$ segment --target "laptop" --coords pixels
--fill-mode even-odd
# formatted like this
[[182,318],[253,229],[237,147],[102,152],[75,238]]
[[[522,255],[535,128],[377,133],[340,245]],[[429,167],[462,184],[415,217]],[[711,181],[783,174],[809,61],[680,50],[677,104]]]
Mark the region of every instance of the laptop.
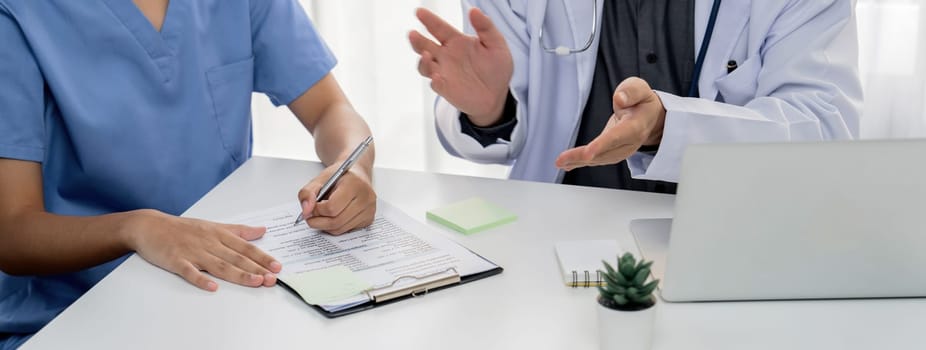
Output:
[[922,278],[926,263],[926,140],[873,140],[819,143],[695,145],[688,147],[683,160],[673,219],[645,219],[632,221],[630,228],[644,258],[654,261],[653,274],[661,280],[660,294],[664,300],[672,302],[905,297],[926,297],[926,278]]

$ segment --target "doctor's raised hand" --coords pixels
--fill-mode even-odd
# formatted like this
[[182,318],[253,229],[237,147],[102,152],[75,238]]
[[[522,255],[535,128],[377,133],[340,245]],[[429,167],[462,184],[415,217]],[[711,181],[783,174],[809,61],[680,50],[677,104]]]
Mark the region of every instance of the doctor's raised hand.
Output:
[[482,127],[493,125],[501,119],[513,71],[512,57],[504,37],[485,14],[475,7],[468,14],[476,36],[466,35],[427,9],[417,9],[416,16],[438,42],[434,42],[416,31],[410,32],[409,39],[414,50],[420,57],[418,68],[420,74],[425,77],[431,79],[431,88],[462,112],[466,114],[474,125]]
[[665,122],[666,111],[659,97],[643,79],[632,77],[625,80],[618,85],[613,96],[613,107],[614,111],[601,134],[585,146],[576,147],[565,151],[559,155],[556,161],[556,167],[569,171],[581,167],[615,164],[626,159],[643,146],[655,146],[660,143]]

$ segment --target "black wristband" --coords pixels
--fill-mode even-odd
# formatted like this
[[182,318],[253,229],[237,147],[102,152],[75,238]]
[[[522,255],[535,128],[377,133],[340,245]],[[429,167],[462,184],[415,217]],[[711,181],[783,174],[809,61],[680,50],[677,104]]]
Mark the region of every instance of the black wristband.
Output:
[[659,144],[655,144],[657,145],[642,145],[638,148],[637,152],[646,153],[654,153],[658,152],[659,148]]

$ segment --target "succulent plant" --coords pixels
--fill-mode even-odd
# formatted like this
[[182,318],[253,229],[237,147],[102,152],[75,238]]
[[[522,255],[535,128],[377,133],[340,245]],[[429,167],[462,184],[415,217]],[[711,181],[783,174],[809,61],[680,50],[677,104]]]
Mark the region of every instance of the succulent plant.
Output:
[[645,261],[641,258],[638,263],[632,253],[626,253],[619,258],[615,269],[607,262],[603,260],[605,271],[600,271],[604,279],[604,285],[598,287],[599,291],[598,301],[601,305],[613,309],[629,311],[646,309],[655,304],[653,293],[658,284],[659,280],[655,280],[645,283],[649,277],[652,261]]

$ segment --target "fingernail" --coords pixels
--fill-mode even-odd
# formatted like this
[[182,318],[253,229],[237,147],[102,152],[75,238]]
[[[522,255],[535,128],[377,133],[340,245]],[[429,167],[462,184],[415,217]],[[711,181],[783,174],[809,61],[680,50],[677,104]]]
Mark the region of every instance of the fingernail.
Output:
[[302,201],[303,219],[307,219],[311,217],[311,212],[309,206],[309,201]]
[[626,104],[628,101],[628,95],[624,92],[618,92],[618,97],[619,99],[622,104]]
[[282,267],[281,263],[277,262],[278,261],[274,261],[270,263],[270,269],[276,272],[280,271]]
[[212,291],[216,291],[218,287],[218,286],[215,282],[211,281],[210,280],[207,284],[207,290]]
[[250,275],[252,276],[247,278],[252,281],[250,282],[260,284],[264,282],[264,276],[258,275]]
[[276,283],[276,279],[275,275],[269,273],[264,275],[264,280],[272,282],[271,285]]

